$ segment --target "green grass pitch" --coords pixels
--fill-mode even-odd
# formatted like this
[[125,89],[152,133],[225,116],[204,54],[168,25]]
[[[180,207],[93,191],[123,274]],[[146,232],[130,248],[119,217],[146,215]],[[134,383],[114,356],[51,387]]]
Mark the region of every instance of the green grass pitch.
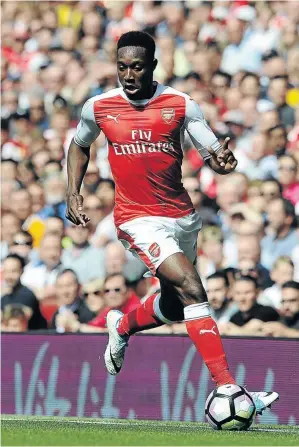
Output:
[[279,446],[292,446],[299,445],[299,427],[276,425],[269,426],[263,425],[256,425],[246,432],[213,431],[208,425],[203,423],[115,420],[90,419],[84,418],[79,419],[73,418],[17,416],[1,416],[1,422],[2,446],[209,446]]

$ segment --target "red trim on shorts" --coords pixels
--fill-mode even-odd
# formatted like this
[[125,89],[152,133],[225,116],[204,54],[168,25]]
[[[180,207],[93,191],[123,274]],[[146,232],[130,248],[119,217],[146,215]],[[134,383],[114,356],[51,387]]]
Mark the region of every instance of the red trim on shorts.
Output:
[[123,239],[130,243],[132,249],[134,249],[138,255],[151,272],[154,276],[156,273],[156,269],[154,265],[144,251],[143,251],[136,245],[134,240],[132,236],[131,236],[127,233],[119,228],[117,228],[117,234],[119,239]]

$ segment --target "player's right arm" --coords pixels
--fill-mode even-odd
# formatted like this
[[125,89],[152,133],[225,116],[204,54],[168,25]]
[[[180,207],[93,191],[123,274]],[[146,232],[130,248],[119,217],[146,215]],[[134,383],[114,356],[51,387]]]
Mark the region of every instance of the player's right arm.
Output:
[[67,200],[67,209],[66,216],[73,224],[85,226],[89,219],[83,212],[83,198],[80,192],[83,179],[86,172],[90,157],[90,146],[100,134],[100,129],[96,123],[94,116],[94,98],[90,98],[84,105],[82,109],[80,121],[77,127],[76,133],[70,145],[67,158],[67,170],[68,184],[66,200]]

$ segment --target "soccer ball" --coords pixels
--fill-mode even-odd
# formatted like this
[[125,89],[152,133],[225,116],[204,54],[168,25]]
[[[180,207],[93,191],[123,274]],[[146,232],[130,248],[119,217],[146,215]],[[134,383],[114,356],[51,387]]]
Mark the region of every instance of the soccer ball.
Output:
[[252,424],[256,411],[254,403],[248,392],[243,388],[237,385],[223,385],[211,392],[207,399],[205,409],[206,418],[211,426],[216,430],[247,430]]

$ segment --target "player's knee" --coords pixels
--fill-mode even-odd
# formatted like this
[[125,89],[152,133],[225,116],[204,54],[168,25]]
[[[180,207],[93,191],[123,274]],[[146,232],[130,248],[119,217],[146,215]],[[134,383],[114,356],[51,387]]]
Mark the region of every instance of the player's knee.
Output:
[[207,295],[205,290],[201,282],[201,281],[197,275],[189,275],[184,277],[178,289],[179,294],[184,305],[188,305],[198,303],[202,303],[207,301]]

